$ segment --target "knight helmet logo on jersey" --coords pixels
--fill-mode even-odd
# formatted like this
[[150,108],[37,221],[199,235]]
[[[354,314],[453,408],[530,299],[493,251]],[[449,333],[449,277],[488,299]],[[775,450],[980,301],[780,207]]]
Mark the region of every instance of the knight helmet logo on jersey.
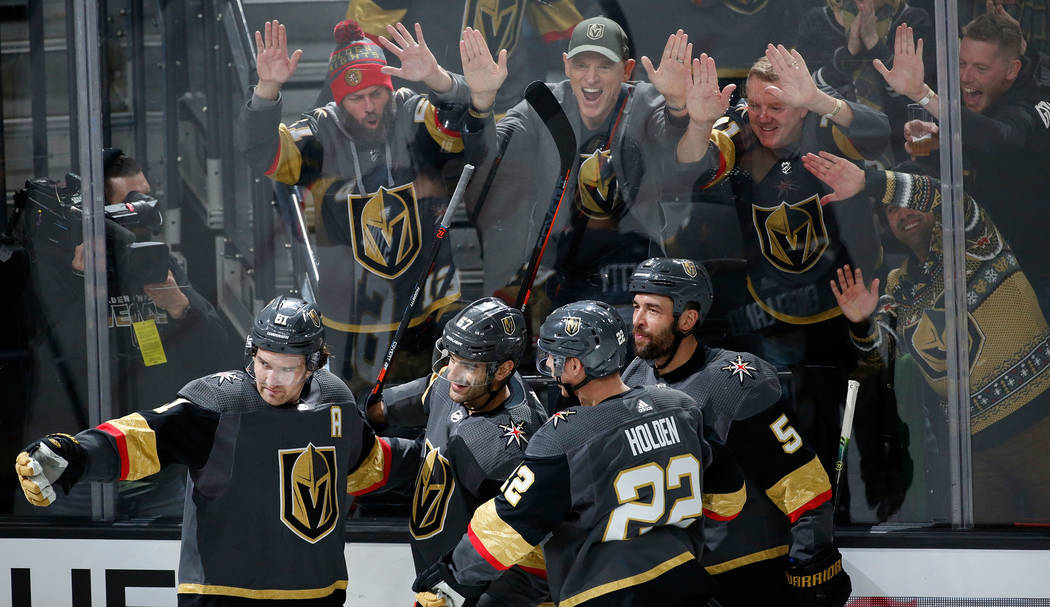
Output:
[[459,31],[464,30],[468,26],[483,33],[493,57],[497,55],[501,49],[505,49],[512,54],[518,41],[527,3],[520,0],[469,0],[465,3],[463,22]]
[[351,194],[348,198],[348,210],[350,223],[353,254],[357,262],[370,272],[386,279],[394,279],[406,271],[416,259],[422,248],[422,232],[418,204],[412,183],[390,189],[383,187],[369,196]]
[[570,317],[565,318],[564,327],[565,333],[570,336],[574,336],[578,333],[581,326],[581,319],[578,317]]
[[410,532],[415,539],[425,539],[443,531],[449,499],[455,489],[455,480],[450,462],[426,439],[424,461],[418,473],[410,513]]
[[310,443],[305,448],[278,450],[281,486],[280,514],[282,522],[299,537],[312,544],[321,540],[335,529],[339,521],[339,505],[337,487],[339,475],[335,447],[317,447]]
[[753,221],[760,244],[763,257],[778,270],[787,273],[802,273],[808,270],[819,261],[830,244],[822,207],[816,194],[804,200],[793,204],[783,201],[778,206],[768,207],[752,205]]

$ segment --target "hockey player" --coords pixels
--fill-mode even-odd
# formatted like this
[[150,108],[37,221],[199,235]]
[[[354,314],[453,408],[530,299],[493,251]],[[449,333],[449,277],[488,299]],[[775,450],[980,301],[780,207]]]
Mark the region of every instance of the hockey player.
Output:
[[609,304],[585,300],[557,308],[540,327],[537,367],[560,382],[564,394],[578,398],[580,404],[555,413],[531,439],[523,462],[501,488],[501,494],[479,507],[455,549],[416,579],[417,600],[423,605],[462,604],[466,597],[476,596],[490,581],[542,543],[553,600],[561,605],[702,605],[711,590],[711,581],[697,560],[702,550],[702,517],[730,519],[738,515],[744,499],[743,477],[723,450],[703,439],[703,415],[693,400],[681,392],[664,387],[627,388],[619,376],[627,351],[627,328]]
[[776,604],[842,606],[850,595],[851,583],[832,540],[831,486],[826,472],[798,429],[793,413],[785,406],[775,368],[751,354],[708,347],[699,342],[696,334],[713,302],[712,284],[703,265],[685,259],[653,258],[641,263],[631,276],[630,289],[634,296],[633,334],[636,356],[622,375],[629,386],[667,385],[687,393],[702,407],[705,423],[736,457],[746,478],[747,500],[741,515],[729,522],[709,522],[704,528],[705,554],[702,562],[718,583],[717,601],[726,607]]
[[[318,303],[336,361],[333,370],[358,391],[376,376],[397,324],[396,311],[405,308],[425,253],[425,243],[433,240],[437,222],[448,203],[448,192],[440,172],[451,158],[474,153],[498,88],[507,74],[505,57],[497,64],[490,55],[473,52],[486,44],[478,31],[464,32],[464,76],[449,74],[434,60],[417,23],[414,37],[402,24],[387,29],[392,40],[381,38],[386,50],[400,58],[400,68],[388,66],[383,48],[366,38],[357,23],[343,20],[335,28],[337,46],[329,61],[328,83],[335,101],[313,110],[288,127],[280,123],[283,107],[279,89],[295,72],[302,51],[288,52],[286,28],[275,20],[256,35],[260,79],[241,114],[240,138],[249,166],[280,183],[309,187],[319,219],[317,229],[319,272]],[[437,259],[410,327],[426,326],[459,300],[460,286],[449,248],[444,248]],[[404,88],[393,91],[391,75],[420,82],[433,92],[428,95]],[[399,372],[409,366],[403,364],[393,367]],[[404,378],[412,379],[427,367]]]
[[189,382],[168,405],[114,419],[75,435],[50,434],[29,444],[17,457],[15,467],[27,500],[35,506],[49,506],[56,498],[55,485],[67,492],[76,482],[130,480],[145,478],[177,462],[190,467],[190,483],[184,506],[178,592],[179,606],[225,606],[276,601],[287,604],[326,606],[344,605],[347,584],[343,522],[348,510],[347,485],[367,472],[361,463],[376,439],[356,408],[352,394],[341,381],[322,367],[328,357],[323,326],[315,306],[294,297],[277,297],[257,314],[246,344],[246,368],[216,373]]
[[[384,399],[373,404],[368,414],[369,421],[403,426],[426,425],[425,435],[417,440],[381,436],[363,464],[378,474],[351,485],[348,490],[356,495],[414,485],[409,525],[416,571],[422,572],[455,546],[476,508],[499,493],[499,486],[519,465],[531,436],[547,418],[540,403],[516,370],[526,347],[526,328],[523,313],[494,298],[483,298],[467,306],[448,322],[435,347],[434,374],[384,391]],[[542,556],[510,569],[489,586],[481,605],[535,605],[547,596]]]

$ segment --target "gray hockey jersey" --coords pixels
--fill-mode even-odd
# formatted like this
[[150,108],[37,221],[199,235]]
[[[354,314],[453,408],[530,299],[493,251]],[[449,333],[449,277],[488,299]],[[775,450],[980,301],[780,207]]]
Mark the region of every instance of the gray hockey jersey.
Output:
[[[630,593],[632,588],[688,564],[694,564],[703,548],[685,528],[702,528],[701,517],[732,518],[739,512],[745,496],[739,469],[718,450],[714,459],[711,445],[702,437],[703,415],[692,399],[679,391],[663,387],[636,388],[591,407],[571,407],[555,413],[531,440],[524,461],[502,487],[502,493],[478,508],[453,554],[452,569],[460,582],[477,584],[493,578],[542,543],[552,597],[559,605],[573,605],[612,593]],[[650,596],[657,605],[660,597]]]
[[304,599],[325,597],[347,589],[343,524],[349,504],[346,494],[347,473],[357,468],[363,447],[367,451],[375,437],[355,407],[353,396],[342,382],[323,369],[315,372],[298,402],[277,407],[267,404],[257,393],[253,379],[241,369],[217,373],[190,382],[179,393],[179,398],[159,408],[109,421],[76,436],[89,454],[89,466],[81,480],[133,480],[153,474],[170,463],[184,463],[190,468],[190,484],[184,509],[178,591],[179,595],[218,595],[257,599]]
[[709,573],[718,574],[745,565],[786,555],[802,560],[812,557],[832,540],[832,510],[830,482],[816,455],[798,432],[793,413],[784,406],[775,367],[763,360],[747,353],[698,346],[693,356],[682,366],[660,377],[645,360],[635,359],[623,373],[624,382],[631,386],[667,385],[691,395],[702,408],[705,422],[737,459],[745,475],[747,498],[742,514],[731,521],[711,523],[704,528],[705,553],[703,561]]

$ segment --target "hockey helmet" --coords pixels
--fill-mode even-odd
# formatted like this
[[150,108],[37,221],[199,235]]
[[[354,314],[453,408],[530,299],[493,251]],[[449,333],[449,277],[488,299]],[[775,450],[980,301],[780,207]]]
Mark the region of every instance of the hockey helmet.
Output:
[[[566,358],[576,358],[580,360],[588,380],[607,376],[619,372],[626,363],[628,331],[622,319],[612,306],[604,302],[592,300],[584,300],[565,305],[552,312],[542,324],[538,342],[537,369],[544,375],[558,377],[562,375]],[[549,356],[553,361],[553,370],[546,365]]]
[[710,278],[703,264],[686,259],[654,257],[640,263],[630,277],[629,289],[632,294],[650,294],[663,295],[672,299],[675,322],[690,304],[696,304],[699,316],[695,327],[700,327],[711,307],[713,299],[713,290]]
[[486,363],[488,368],[487,378],[489,382],[499,366],[508,360],[517,365],[526,348],[526,329],[524,316],[520,310],[509,306],[498,298],[488,297],[473,302],[461,310],[445,325],[442,336],[435,344],[434,368],[437,373],[446,365],[450,354],[471,363]]
[[325,343],[325,330],[318,312],[314,305],[300,298],[288,296],[279,296],[270,301],[256,316],[246,343],[246,355],[253,357],[257,349],[289,354],[299,354],[305,357],[308,371],[314,371],[324,364],[323,350]]

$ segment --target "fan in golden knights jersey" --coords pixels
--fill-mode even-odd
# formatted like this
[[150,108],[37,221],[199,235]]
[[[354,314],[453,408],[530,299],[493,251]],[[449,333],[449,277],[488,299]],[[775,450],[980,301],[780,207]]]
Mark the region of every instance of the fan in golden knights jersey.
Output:
[[[1050,476],[1044,463],[1050,452],[1050,331],[1027,276],[1006,239],[982,207],[968,195],[964,198],[967,358],[969,366],[970,428],[972,439],[975,521],[991,525],[1009,522],[1047,523],[1050,507]],[[850,322],[850,338],[864,361],[876,366],[892,365],[895,359],[910,353],[927,383],[942,399],[947,392],[948,368],[942,234],[940,182],[927,176],[885,171],[863,171],[830,154],[807,157],[807,166],[834,187],[836,198],[859,189],[874,196],[884,207],[891,232],[910,250],[911,255],[888,275],[884,292],[880,299],[878,278],[865,287],[863,272],[844,267],[830,286]],[[931,425],[945,426],[945,419]]]
[[189,467],[189,486],[185,500],[177,593],[179,606],[241,605],[245,599],[262,601],[298,599],[309,605],[343,605],[348,581],[344,555],[344,519],[348,511],[347,476],[357,472],[376,440],[345,384],[322,367],[326,361],[325,330],[315,307],[299,298],[281,296],[271,301],[256,317],[246,343],[246,368],[215,373],[189,382],[169,404],[114,419],[75,435],[50,434],[29,444],[17,457],[15,468],[27,500],[35,506],[49,506],[57,497],[55,485],[67,492],[76,482],[132,480],[148,477],[175,463]]
[[[379,437],[360,473],[351,476],[349,490],[354,496],[377,491],[411,489],[412,497],[409,525],[416,571],[422,572],[455,546],[477,507],[499,493],[499,487],[520,462],[530,439],[546,418],[541,404],[517,372],[517,364],[525,351],[527,338],[524,314],[492,297],[473,302],[446,323],[441,338],[436,342],[433,375],[384,390],[383,399],[370,405],[369,422],[406,426],[426,425],[425,435],[416,440],[393,437]],[[480,604],[536,605],[547,597],[542,555],[538,550],[532,559],[510,569],[491,584]]]
[[[256,170],[281,183],[308,187],[321,220],[317,226],[319,272],[318,303],[329,331],[336,372],[358,390],[375,377],[423,263],[427,244],[433,240],[437,222],[448,203],[448,192],[440,171],[449,159],[471,153],[490,113],[495,93],[507,73],[504,57],[497,65],[488,54],[464,60],[465,76],[450,74],[434,61],[417,24],[416,39],[400,24],[387,30],[394,41],[380,39],[387,50],[401,59],[401,68],[387,66],[383,49],[365,37],[356,22],[342,21],[335,28],[337,47],[330,57],[328,83],[335,101],[307,113],[290,127],[279,123],[282,112],[281,87],[294,73],[302,51],[288,54],[285,27],[276,21],[266,24],[264,37],[257,32],[259,82],[240,115],[239,136],[247,161]],[[455,303],[461,290],[448,246],[438,256],[410,326],[417,327]],[[406,88],[392,90],[391,74],[422,83],[434,93],[420,94]],[[478,32],[466,32],[465,41],[485,45]]]
[[[650,256],[651,247],[661,251],[665,220],[658,201],[668,182],[689,181],[695,176],[695,166],[678,167],[672,152],[688,123],[683,91],[690,74],[692,46],[681,30],[669,37],[658,68],[646,57],[641,60],[651,82],[629,81],[636,63],[628,54],[626,34],[616,22],[604,17],[594,17],[577,23],[563,57],[565,81],[548,84],[573,129],[579,153],[566,182],[563,205],[552,228],[550,248],[543,261],[554,273],[545,286],[554,306],[585,298],[598,298],[628,310],[627,278],[635,265]],[[495,128],[482,134],[492,138],[478,173],[487,174],[498,155],[493,150],[506,148],[487,197],[481,196],[485,180],[475,179],[468,190],[468,209],[477,216],[485,255],[486,289],[495,290],[512,283],[512,277],[528,259],[557,180],[562,176],[556,146],[541,117],[524,101],[508,111]],[[728,106],[728,92],[722,111]]]
[[[622,375],[629,386],[666,385],[691,395],[701,407],[707,428],[734,454],[746,477],[747,499],[741,515],[728,522],[710,521],[702,528],[706,549],[702,562],[718,583],[717,601],[726,607],[768,604],[843,606],[852,588],[832,539],[831,485],[822,465],[799,431],[795,415],[785,404],[774,367],[752,354],[709,347],[700,342],[697,333],[713,302],[712,283],[703,265],[687,259],[653,258],[640,264],[631,277],[630,289],[634,296],[633,335],[636,356]],[[813,577],[828,571],[831,575]]]
[[424,24],[429,32],[428,44],[441,64],[459,70],[458,33],[467,27],[481,31],[493,57],[505,48],[508,56],[508,77],[497,94],[495,112],[503,113],[521,100],[523,91],[530,82],[545,78],[549,61],[543,60],[555,46],[559,47],[570,37],[573,27],[583,19],[572,0],[553,0],[538,2],[531,0],[464,0],[438,3],[425,0],[349,0],[345,18],[357,20],[368,37],[375,39],[386,32],[386,25],[398,22]]
[[665,386],[628,388],[619,377],[627,352],[627,328],[611,305],[596,301],[580,301],[556,309],[540,327],[537,367],[560,382],[564,394],[573,394],[581,403],[556,412],[530,440],[523,462],[502,486],[500,495],[479,507],[455,549],[417,578],[414,588],[421,603],[458,605],[479,593],[488,582],[542,545],[552,597],[558,605],[703,605],[713,584],[698,561],[703,549],[703,518],[731,519],[739,513],[745,497],[741,471],[718,443],[709,443],[703,436],[703,412],[689,396]]
[[857,358],[844,335],[846,324],[826,285],[840,265],[847,262],[871,271],[881,260],[881,247],[874,223],[871,201],[863,195],[824,206],[822,199],[830,190],[803,167],[801,157],[808,152],[832,149],[855,161],[875,156],[886,147],[890,133],[886,116],[869,107],[839,98],[817,87],[800,53],[769,45],[765,56],[754,63],[746,83],[746,102],[717,119],[717,103],[701,88],[690,96],[690,128],[678,150],[680,163],[702,159],[697,188],[704,190],[728,179],[731,192],[727,201],[736,207],[747,263],[746,304],[729,311],[731,330],[762,337],[758,355],[779,368],[790,368],[794,373],[796,408],[814,411],[806,434],[825,466],[831,466],[837,452],[839,395]]

